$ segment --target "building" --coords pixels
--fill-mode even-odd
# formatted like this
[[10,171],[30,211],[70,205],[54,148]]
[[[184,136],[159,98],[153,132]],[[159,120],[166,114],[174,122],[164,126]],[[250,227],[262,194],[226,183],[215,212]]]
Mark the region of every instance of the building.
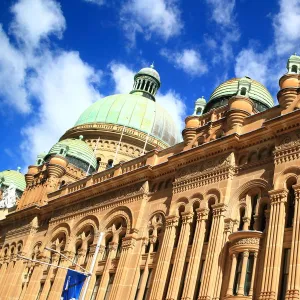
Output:
[[82,114],[76,124],[48,152],[38,156],[36,164],[29,166],[25,178],[17,171],[5,171],[0,174],[1,203],[0,299],[59,300],[67,270],[20,259],[18,255],[64,267],[77,268],[58,254],[44,249],[48,247],[61,252],[84,268],[89,269],[100,231],[105,233],[88,288],[88,299],[107,300],[121,299],[143,300],[180,299],[184,300],[251,299],[271,300],[280,299],[299,299],[300,281],[300,99],[300,56],[292,55],[288,60],[286,74],[279,79],[278,105],[274,106],[273,98],[264,86],[248,77],[230,79],[217,87],[207,102],[202,97],[196,101],[194,114],[186,118],[182,141],[172,117],[155,102],[155,95],[160,85],[160,77],[153,67],[143,69],[136,74],[132,92],[127,95],[116,95],[104,98],[95,103]]

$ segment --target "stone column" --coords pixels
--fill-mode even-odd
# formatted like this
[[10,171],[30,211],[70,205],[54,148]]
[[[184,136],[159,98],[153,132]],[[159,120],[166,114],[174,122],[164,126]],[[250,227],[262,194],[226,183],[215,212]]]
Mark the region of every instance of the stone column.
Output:
[[221,246],[221,251],[219,259],[218,268],[216,277],[215,284],[213,291],[213,300],[219,300],[220,298],[222,283],[224,277],[223,272],[224,272],[226,256],[228,255],[228,243],[227,243],[229,235],[232,233],[234,225],[234,221],[231,219],[225,219],[224,222],[225,222]]
[[[35,300],[37,296],[38,292],[40,288],[40,281],[42,277],[43,273],[43,267],[45,266],[39,263],[36,263],[32,274],[28,285],[24,296],[24,299],[29,300]],[[43,256],[42,259],[39,255],[38,260],[43,261],[45,261],[45,259]]]
[[[10,299],[8,300],[17,299],[15,300],[19,299],[20,294],[22,290],[22,274],[24,270],[24,261],[20,258],[16,258],[16,262],[14,267],[13,270],[11,279],[8,284],[9,286],[6,295],[6,296],[7,297],[2,299]],[[25,255],[20,253],[20,255],[26,256]],[[3,295],[4,297],[5,297],[5,295]]]
[[223,231],[224,225],[224,218],[227,206],[223,203],[221,203],[212,205],[213,211],[213,217],[211,229],[210,238],[208,245],[206,258],[204,267],[203,271],[204,277],[201,285],[198,300],[208,300],[212,298],[213,294],[213,288],[215,283],[217,270],[218,270],[218,260],[221,250],[221,246],[222,240],[221,236]]
[[[56,268],[52,266],[47,266],[48,272],[44,285],[44,287],[40,296],[40,299],[38,300],[46,300],[48,296],[49,292],[50,294],[51,279],[53,271]],[[52,260],[52,264],[57,266],[59,261],[60,255],[57,253],[51,253]],[[48,262],[50,262],[50,260],[48,257]]]
[[258,252],[254,252],[254,259],[252,272],[251,283],[249,292],[249,296],[253,296],[253,291],[254,283],[256,276],[256,266],[257,262]]
[[106,263],[103,270],[102,276],[98,293],[98,299],[104,299],[104,298],[109,280],[109,271],[111,267],[112,263],[112,259],[114,259],[115,258],[118,246],[118,244],[114,242],[110,242],[109,245],[109,253],[107,257]]
[[133,277],[130,271],[130,264],[135,263],[131,260],[133,252],[136,246],[136,239],[131,236],[127,237],[124,237],[122,241],[122,250],[118,265],[109,299],[111,300],[118,299],[128,299],[129,293],[130,293],[130,289],[133,283],[134,275]]
[[14,262],[15,257],[13,256],[12,256],[7,268],[7,269],[5,273],[3,282],[1,290],[1,295],[3,295],[5,296],[9,288],[9,283],[12,279],[13,272],[15,261]]
[[204,208],[205,209],[197,209],[197,220],[195,232],[194,239],[192,246],[187,272],[182,299],[187,300],[193,299],[194,292],[200,265],[203,245],[205,235],[206,227],[206,223],[208,216],[208,209]]
[[185,261],[189,238],[190,232],[190,225],[193,220],[193,213],[182,213],[182,225],[178,245],[175,256],[174,263],[167,294],[166,300],[172,300],[177,299],[177,295],[178,293]]
[[178,226],[178,222],[179,218],[175,216],[167,216],[166,219],[166,228],[160,252],[159,258],[157,264],[153,282],[150,296],[149,300],[161,300],[163,295],[169,267],[174,245],[176,233],[176,226]]
[[232,256],[231,270],[230,274],[228,287],[227,292],[227,296],[229,296],[233,295],[233,287],[235,275],[237,262],[237,258],[235,253],[233,253]]
[[299,272],[300,260],[300,185],[298,186],[293,186],[295,194],[295,202],[294,211],[293,228],[292,237],[291,250],[289,266],[289,271],[288,280],[287,291],[285,299],[299,299],[300,285],[300,276]]
[[286,190],[283,189],[279,190],[274,190],[269,192],[271,205],[270,214],[269,224],[267,234],[267,239],[266,243],[264,264],[263,273],[261,293],[259,298],[262,300],[273,300],[277,299],[278,290],[281,264],[281,260],[283,244],[284,229],[285,225],[285,203],[287,198],[287,194]]
[[239,283],[237,295],[239,296],[243,296],[244,294],[244,289],[246,274],[247,265],[248,261],[249,253],[250,252],[247,251],[243,252],[243,254],[242,267],[240,281]]
[[7,259],[5,259],[2,264],[0,272],[0,293],[1,295],[1,290],[3,287],[4,278],[8,265],[7,261],[5,260]]
[[[67,270],[66,269],[58,268],[57,271],[49,296],[49,299],[60,299],[62,292],[65,280],[67,274]],[[66,267],[67,267],[72,264],[69,261],[63,257],[61,257],[61,260],[59,266]],[[62,252],[62,253],[70,258],[72,257],[71,252],[63,251]]]

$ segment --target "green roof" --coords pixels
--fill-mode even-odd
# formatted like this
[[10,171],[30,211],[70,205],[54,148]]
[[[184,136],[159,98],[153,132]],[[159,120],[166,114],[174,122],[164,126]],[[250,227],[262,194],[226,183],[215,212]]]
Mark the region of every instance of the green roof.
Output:
[[18,171],[12,170],[8,170],[0,172],[0,183],[2,180],[2,184],[8,187],[9,186],[12,184],[14,184],[16,188],[17,189],[23,192],[24,191],[26,187],[26,183],[24,175]]
[[47,156],[55,154],[60,154],[60,151],[62,147],[67,147],[67,151],[66,156],[70,156],[80,160],[84,162],[88,165],[90,164],[95,170],[97,166],[97,161],[93,151],[91,147],[82,140],[80,139],[66,139],[60,141],[53,146],[48,153]]
[[106,123],[122,125],[136,129],[151,135],[152,136],[163,141],[168,145],[171,146],[181,141],[178,128],[170,114],[156,102],[137,94],[118,94],[116,95],[108,96],[96,102],[84,111],[76,123],[75,126],[91,123]]
[[[274,101],[271,95],[267,89],[260,83],[250,78],[251,82],[251,87],[249,93],[250,100],[251,99],[255,100],[265,105],[270,108],[274,106]],[[237,94],[238,90],[238,83],[241,78],[233,78],[223,83],[217,87],[211,95],[210,98],[208,102],[210,102],[220,98],[224,98],[229,96],[233,96]]]

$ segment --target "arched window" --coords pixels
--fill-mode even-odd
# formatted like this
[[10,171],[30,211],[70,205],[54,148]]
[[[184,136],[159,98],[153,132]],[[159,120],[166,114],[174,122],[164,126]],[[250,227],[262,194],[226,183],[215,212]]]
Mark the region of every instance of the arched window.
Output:
[[193,205],[193,220],[190,224],[190,228],[189,243],[187,244],[192,245],[194,238],[196,226],[197,220],[197,213],[196,209],[198,209],[200,205],[199,202],[195,202]]
[[79,250],[81,249],[82,245],[83,244],[79,243],[76,245],[75,255],[73,261],[74,264],[77,264],[79,255]]
[[244,226],[244,221],[243,219],[245,215],[245,209],[246,208],[242,207],[240,209],[240,219],[238,231],[242,231]]
[[296,183],[296,180],[294,178],[290,180],[287,183],[288,193],[287,197],[286,210],[286,228],[289,228],[293,226],[294,213],[295,197],[295,193],[293,188],[292,185]]
[[212,206],[214,203],[214,199],[213,201],[209,202],[209,207],[208,218],[206,222],[206,228],[204,242],[208,242],[210,237],[211,230],[212,224],[213,214],[212,210]]
[[108,257],[109,251],[109,246],[111,241],[112,243],[113,237],[112,235],[106,238],[105,248],[102,260],[104,260]]
[[257,203],[258,199],[258,195],[255,195],[251,197],[251,217],[249,230],[254,230],[254,226],[255,220],[254,218],[256,210]]
[[122,242],[124,241],[122,241],[125,236],[125,232],[122,232],[119,237],[118,245],[116,255],[117,258],[121,256],[122,246]]
[[85,257],[84,264],[87,264],[89,257],[90,252],[90,248],[92,244],[92,240],[91,240],[88,242],[87,249]]
[[261,213],[260,231],[264,232],[263,231],[265,230],[266,226],[266,216],[267,204],[263,205]]
[[237,265],[235,275],[233,289],[233,294],[236,295],[237,295],[238,291],[238,289],[241,277],[242,265],[243,257],[243,253],[239,253],[237,259]]
[[291,71],[293,73],[297,73],[298,69],[296,65],[293,65]]
[[113,167],[113,160],[111,159],[109,159],[107,164],[106,169],[109,169]]
[[184,212],[184,206],[181,206],[179,209],[179,216],[178,225],[176,229],[176,235],[174,245],[174,247],[177,247],[178,245],[179,240],[182,226],[182,218],[181,213]]
[[248,90],[244,87],[242,87],[241,90],[241,95],[244,96],[246,95],[247,91]]
[[202,111],[202,108],[200,107],[198,107],[196,111],[197,116],[198,115],[201,115]]

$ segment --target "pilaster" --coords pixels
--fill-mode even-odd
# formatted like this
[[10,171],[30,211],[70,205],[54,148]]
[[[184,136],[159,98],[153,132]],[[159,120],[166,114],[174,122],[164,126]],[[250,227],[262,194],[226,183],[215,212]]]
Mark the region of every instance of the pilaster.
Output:
[[166,228],[162,244],[159,258],[157,264],[153,282],[150,296],[149,300],[158,300],[162,299],[163,294],[167,277],[169,267],[174,245],[176,232],[176,227],[178,226],[178,222],[179,218],[176,216],[167,216],[166,219]]

